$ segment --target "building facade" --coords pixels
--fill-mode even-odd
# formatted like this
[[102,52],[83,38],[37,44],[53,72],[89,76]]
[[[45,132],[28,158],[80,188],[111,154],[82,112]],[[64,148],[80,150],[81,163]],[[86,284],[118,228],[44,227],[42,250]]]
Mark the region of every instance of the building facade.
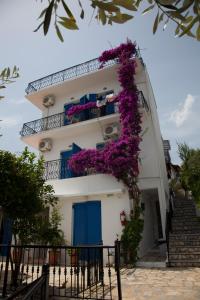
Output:
[[[118,104],[108,100],[119,93],[120,87],[117,76],[118,61],[112,60],[105,64],[103,68],[99,69],[99,61],[95,59],[50,75],[30,83],[26,90],[26,98],[41,110],[43,118],[23,124],[21,134],[22,140],[27,144],[41,151],[45,160],[45,179],[52,185],[59,200],[59,206],[62,217],[62,227],[67,243],[75,245],[96,244],[113,245],[116,238],[120,237],[123,229],[122,219],[123,211],[128,216],[132,208],[127,189],[123,184],[110,175],[94,173],[92,169],[86,173],[77,175],[68,167],[68,161],[73,154],[77,153],[82,149],[96,148],[100,150],[109,139],[117,139],[120,131]],[[169,195],[167,174],[162,140],[154,95],[146,67],[138,54],[135,59],[137,64],[135,80],[139,93],[140,112],[142,116],[142,137],[139,168],[140,170],[138,184],[141,191],[141,198],[144,217],[144,229],[140,249],[141,256],[154,246],[155,242],[165,237],[165,221]],[[93,102],[99,101],[99,108],[90,108],[69,118],[66,112],[73,106]]]

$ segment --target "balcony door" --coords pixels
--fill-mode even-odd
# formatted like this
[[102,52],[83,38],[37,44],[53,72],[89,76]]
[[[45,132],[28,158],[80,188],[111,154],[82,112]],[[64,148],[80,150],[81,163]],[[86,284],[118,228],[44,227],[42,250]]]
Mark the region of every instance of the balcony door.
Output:
[[73,172],[69,167],[68,162],[72,155],[77,153],[82,150],[81,149],[79,146],[74,143],[73,143],[70,149],[65,151],[62,151],[60,154],[61,161],[60,178],[62,179],[66,178],[70,178],[78,176],[78,175]]
[[88,202],[75,203],[73,206],[73,244],[74,246],[83,245],[100,245],[102,242],[101,216],[101,201],[86,201]]

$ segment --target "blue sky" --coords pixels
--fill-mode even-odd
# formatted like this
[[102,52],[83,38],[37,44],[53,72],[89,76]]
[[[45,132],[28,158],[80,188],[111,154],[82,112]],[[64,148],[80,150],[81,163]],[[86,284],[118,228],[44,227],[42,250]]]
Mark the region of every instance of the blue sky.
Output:
[[[137,42],[141,49],[142,56],[147,66],[156,99],[162,134],[165,139],[170,139],[172,148],[171,155],[174,162],[178,162],[176,141],[188,143],[192,147],[200,147],[199,133],[200,129],[200,86],[199,82],[200,74],[200,43],[190,38],[185,37],[181,39],[174,38],[172,24],[163,32],[161,27],[155,35],[152,34],[152,25],[153,19],[152,15],[143,16],[137,15],[134,19],[123,25],[105,26],[98,25],[94,19],[89,25],[91,11],[88,11],[88,19],[79,22],[80,31],[63,31],[65,40],[63,44],[57,39],[53,28],[48,36],[44,37],[42,32],[34,33],[33,31],[38,25],[37,18],[42,8],[40,1],[28,0],[1,0],[0,7],[0,41],[1,45],[0,52],[0,69],[6,66],[12,66],[16,64],[20,69],[20,79],[5,90],[6,99],[0,103],[1,132],[4,136],[0,138],[0,148],[16,152],[22,151],[25,145],[21,142],[19,133],[24,123],[41,117],[40,111],[27,101],[24,96],[28,82],[57,71],[97,57],[104,50],[116,46],[128,38]],[[72,6],[79,15],[77,8],[71,0]],[[87,0],[82,0],[83,4],[87,4]]]

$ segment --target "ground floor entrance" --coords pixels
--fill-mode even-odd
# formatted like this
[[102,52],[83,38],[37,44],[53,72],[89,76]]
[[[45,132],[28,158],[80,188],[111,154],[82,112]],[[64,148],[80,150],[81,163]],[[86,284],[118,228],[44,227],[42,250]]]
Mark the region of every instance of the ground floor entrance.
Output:
[[83,245],[98,245],[102,244],[102,236],[101,213],[101,201],[88,201],[84,202],[74,203],[72,207],[73,209],[73,244],[74,246]]

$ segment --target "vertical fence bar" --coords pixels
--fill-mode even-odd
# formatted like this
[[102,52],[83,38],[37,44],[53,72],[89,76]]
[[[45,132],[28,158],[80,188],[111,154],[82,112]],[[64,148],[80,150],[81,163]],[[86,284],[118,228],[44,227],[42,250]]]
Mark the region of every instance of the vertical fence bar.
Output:
[[118,299],[121,300],[122,300],[122,294],[121,285],[120,268],[120,243],[117,239],[115,242],[115,269],[117,277],[117,281],[118,295]]
[[11,245],[10,243],[6,246],[4,246],[8,248],[7,249],[6,262],[5,269],[4,280],[3,287],[2,296],[5,297],[7,292],[7,287],[8,275],[9,263],[10,257]]
[[42,271],[42,275],[45,276],[44,292],[43,299],[44,300],[48,300],[49,298],[49,264],[45,264],[44,266],[43,264]]

